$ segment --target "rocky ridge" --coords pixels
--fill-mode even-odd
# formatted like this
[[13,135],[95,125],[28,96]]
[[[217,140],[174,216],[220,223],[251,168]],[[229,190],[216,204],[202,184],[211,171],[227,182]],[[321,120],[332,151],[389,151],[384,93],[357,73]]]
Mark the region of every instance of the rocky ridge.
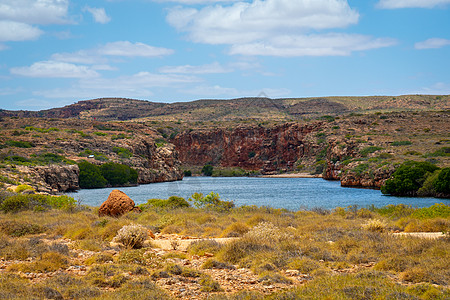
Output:
[[[37,191],[55,194],[79,189],[78,180],[79,168],[74,162],[84,160],[99,165],[110,161],[125,164],[138,170],[138,184],[181,180],[183,176],[178,158],[178,154],[173,145],[167,144],[156,145],[155,140],[159,138],[159,134],[151,128],[137,124],[108,123],[65,119],[42,119],[38,118],[22,119],[3,119],[0,140],[0,157],[3,162],[2,176],[6,185],[29,184]],[[10,163],[18,159],[26,162]]]

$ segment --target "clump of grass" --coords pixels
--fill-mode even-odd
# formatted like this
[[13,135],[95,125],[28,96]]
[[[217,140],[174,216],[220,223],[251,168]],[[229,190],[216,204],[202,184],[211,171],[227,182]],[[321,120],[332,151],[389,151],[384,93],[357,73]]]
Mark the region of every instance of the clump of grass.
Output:
[[223,290],[218,282],[213,279],[209,276],[208,275],[204,275],[200,278],[199,283],[201,286],[201,291],[206,292],[219,292],[223,291]]
[[118,259],[118,263],[125,264],[136,264],[156,268],[161,265],[161,260],[153,253],[144,249],[129,249],[120,252]]
[[47,272],[51,272],[59,270],[61,268],[66,268],[68,265],[68,261],[67,257],[57,252],[46,252],[37,260],[31,263],[24,263],[14,264],[8,267],[9,272],[10,271],[35,272],[41,272],[39,273]]
[[114,238],[113,241],[123,244],[126,248],[133,248],[138,249],[143,247],[145,241],[148,237],[148,230],[141,225],[136,224],[127,225],[122,227]]
[[290,279],[278,273],[272,272],[266,272],[261,275],[259,279],[260,282],[265,285],[269,285],[277,283],[286,284],[293,284],[293,281]]
[[221,237],[240,237],[242,236],[250,230],[250,227],[245,224],[241,222],[235,222],[228,226],[222,233]]
[[214,259],[209,259],[203,263],[202,266],[203,269],[227,269],[232,270],[236,269],[234,266],[223,262],[218,261]]
[[303,258],[298,258],[291,261],[288,266],[289,269],[297,270],[301,272],[306,274],[310,273],[315,270],[319,269],[322,265],[316,260],[314,260],[308,257],[301,257]]
[[365,223],[362,226],[363,229],[374,232],[383,232],[386,230],[387,226],[386,222],[382,220],[378,219],[373,219],[369,220]]
[[0,221],[0,232],[2,232],[10,236],[15,237],[19,237],[31,234],[35,234],[42,233],[46,231],[45,227],[35,223],[31,223],[27,221],[13,221],[4,220]]
[[210,253],[214,254],[218,252],[222,249],[223,246],[215,240],[211,240],[207,239],[208,240],[201,240],[192,242],[187,248],[188,253],[192,254],[193,255],[198,255],[202,256],[206,253]]

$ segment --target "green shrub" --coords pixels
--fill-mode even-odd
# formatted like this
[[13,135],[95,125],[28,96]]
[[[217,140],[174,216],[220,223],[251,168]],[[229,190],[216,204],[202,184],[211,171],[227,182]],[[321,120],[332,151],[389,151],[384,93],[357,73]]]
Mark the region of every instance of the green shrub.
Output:
[[228,211],[234,207],[234,203],[231,201],[224,201],[220,200],[220,196],[216,193],[212,192],[204,197],[202,193],[194,193],[189,200],[189,201],[193,202],[195,207],[209,209],[219,211]]
[[125,158],[126,159],[132,157],[133,155],[131,151],[125,148],[121,147],[115,147],[113,148],[113,152],[114,152],[120,156],[121,158]]
[[6,145],[13,147],[22,148],[31,148],[35,146],[31,143],[26,141],[20,141],[8,140],[10,141],[6,141]]
[[126,165],[110,162],[100,166],[101,173],[108,183],[113,186],[129,184],[136,184],[138,177],[138,171]]
[[100,168],[97,166],[86,161],[78,162],[79,170],[80,168],[79,177],[79,184],[81,188],[89,189],[90,188],[104,188],[107,184],[107,180],[103,176]]
[[437,157],[442,156],[440,157],[450,156],[450,147],[441,147],[443,148],[439,149],[432,153],[427,154],[426,156],[429,157]]
[[30,159],[20,156],[16,155],[12,155],[4,158],[5,161],[13,163],[30,163],[31,161]]
[[212,165],[207,165],[203,166],[203,167],[201,171],[204,176],[212,176],[213,174],[213,169],[214,169]]
[[17,187],[15,191],[18,193],[22,193],[24,191],[29,190],[33,190],[34,192],[34,190],[31,186],[24,184],[22,184],[18,186]]
[[437,177],[438,178],[432,182],[434,188],[437,193],[441,193],[448,196],[450,195],[450,167],[448,167],[442,169]]
[[26,195],[22,194],[15,195],[9,196],[4,199],[0,199],[0,211],[7,212],[11,212],[15,213],[24,210],[33,210],[38,211],[47,210],[53,208],[57,209],[70,210],[74,209],[76,205],[76,201],[71,197],[65,196],[56,196],[37,194]]
[[412,217],[420,219],[442,218],[449,218],[450,216],[450,206],[442,203],[439,204],[437,203],[429,207],[426,207],[418,209],[412,214]]
[[370,146],[365,148],[360,151],[360,155],[363,157],[366,157],[367,155],[383,149],[382,147],[374,146]]
[[424,183],[427,176],[428,176],[439,168],[434,165],[428,162],[407,161],[400,166],[392,175],[390,179],[387,180],[384,186],[382,186],[381,190],[383,194],[387,194],[399,196],[415,196]]
[[151,199],[147,200],[147,202],[144,206],[144,207],[148,205],[155,207],[162,208],[175,209],[177,208],[190,207],[190,204],[184,198],[175,196],[170,196],[167,200],[161,199]]

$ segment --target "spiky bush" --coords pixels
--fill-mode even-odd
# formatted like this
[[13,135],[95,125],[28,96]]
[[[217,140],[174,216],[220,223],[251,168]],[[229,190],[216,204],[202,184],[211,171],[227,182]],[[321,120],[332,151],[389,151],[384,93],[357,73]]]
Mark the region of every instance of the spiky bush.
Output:
[[374,232],[384,232],[387,226],[386,222],[382,221],[384,220],[375,219],[371,219],[364,224],[362,225],[363,229]]
[[125,247],[130,248],[134,248],[138,249],[143,247],[144,243],[148,236],[148,230],[144,227],[140,225],[136,224],[132,224],[130,225],[126,225],[122,227],[114,238],[114,242],[122,243]]

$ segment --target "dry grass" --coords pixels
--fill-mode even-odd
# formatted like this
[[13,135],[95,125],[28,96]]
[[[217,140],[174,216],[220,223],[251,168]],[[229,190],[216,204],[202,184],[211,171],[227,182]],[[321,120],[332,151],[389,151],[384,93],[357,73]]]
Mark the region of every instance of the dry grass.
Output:
[[[163,299],[170,298],[146,278],[158,279],[167,275],[185,277],[199,282],[203,291],[220,291],[221,287],[215,278],[202,275],[203,271],[188,268],[175,262],[210,253],[215,256],[202,265],[204,269],[233,269],[235,265],[251,269],[260,279],[260,283],[271,285],[280,283],[289,284],[289,279],[283,275],[286,270],[296,270],[311,280],[301,288],[293,288],[283,294],[277,293],[273,299],[311,298],[318,299],[357,299],[370,298],[376,295],[382,298],[416,297],[420,299],[444,299],[449,296],[446,288],[450,283],[448,263],[450,256],[449,238],[431,240],[412,237],[397,237],[390,234],[393,229],[415,226],[415,230],[420,231],[436,228],[448,230],[448,218],[438,217],[416,219],[413,208],[392,207],[384,210],[344,208],[328,213],[305,211],[292,212],[284,210],[252,207],[241,207],[222,213],[190,208],[173,211],[157,211],[149,209],[139,215],[131,214],[118,219],[97,217],[95,209],[70,213],[56,210],[41,212],[26,211],[20,214],[2,214],[2,224],[37,224],[46,230],[42,232],[25,231],[17,237],[4,229],[0,233],[0,256],[8,260],[18,260],[2,272],[0,282],[0,296],[12,299],[30,295],[36,298],[48,298],[59,293],[65,298],[108,299],[115,297],[137,298],[136,291]],[[191,243],[186,254],[173,250],[170,255],[158,256],[148,249],[114,249],[119,252],[113,256],[109,244],[122,227],[132,223],[161,232],[170,227],[173,233],[183,235],[187,233],[201,237],[210,235],[216,237],[229,235],[233,232],[240,236],[233,241],[223,245],[209,239]],[[33,287],[30,281],[15,276],[19,271],[35,273],[63,270],[69,265],[88,265],[88,273],[76,278],[69,275],[52,277]],[[248,299],[272,298],[256,293],[247,293]],[[62,236],[71,240],[70,249],[56,239]],[[89,256],[78,256],[73,253],[88,250]],[[245,292],[235,296],[229,294],[227,299],[239,299]],[[410,288],[400,285],[395,281],[412,284]],[[144,287],[152,287],[152,291],[146,291]]]

